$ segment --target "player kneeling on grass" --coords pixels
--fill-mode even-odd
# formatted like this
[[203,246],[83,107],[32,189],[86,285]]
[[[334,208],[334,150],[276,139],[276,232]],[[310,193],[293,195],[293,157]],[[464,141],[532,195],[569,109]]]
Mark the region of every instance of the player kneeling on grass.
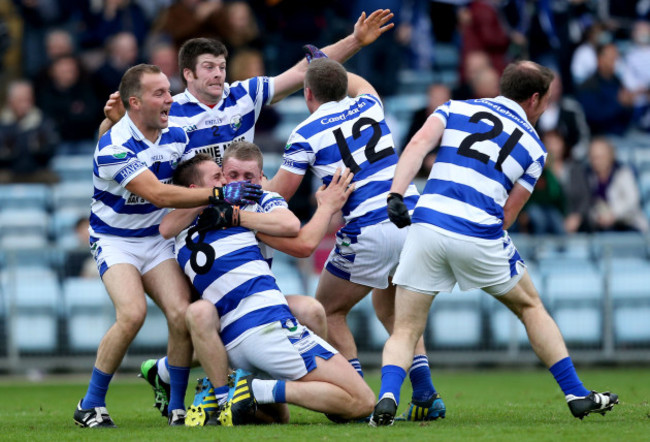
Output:
[[[259,206],[269,199],[282,198],[277,194],[265,192],[258,204],[241,207],[219,204],[208,207],[176,240],[177,260],[202,297],[187,310],[187,321],[198,358],[209,377],[215,360],[222,360],[226,357],[219,354],[222,341],[232,366],[248,370],[258,376],[281,380],[259,380],[239,369],[233,376],[226,406],[208,422],[229,426],[255,422],[289,422],[288,403],[347,419],[367,417],[373,409],[374,393],[346,360],[332,347],[297,321],[292,314],[259,247],[254,231],[275,235],[291,234],[268,222],[272,213],[263,213]],[[245,177],[249,173],[262,175],[261,153],[252,143],[240,142],[229,146],[223,161],[223,172],[227,179]],[[181,185],[210,186],[218,166],[208,160],[197,167],[194,182],[177,182]],[[340,193],[342,203],[352,190],[349,186],[351,175],[347,171],[342,175],[337,172],[327,189],[320,190]],[[259,152],[252,157],[245,155],[246,150]],[[300,241],[299,237],[282,239],[291,242]],[[283,250],[277,242],[272,247]],[[162,222],[161,231],[169,226]]]

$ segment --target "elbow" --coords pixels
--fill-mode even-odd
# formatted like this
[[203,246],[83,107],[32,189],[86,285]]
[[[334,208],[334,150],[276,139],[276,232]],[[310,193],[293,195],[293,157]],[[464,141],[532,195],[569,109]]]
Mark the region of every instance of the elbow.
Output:
[[290,222],[286,224],[284,231],[286,236],[291,237],[295,237],[299,234],[301,226],[299,219],[297,217],[293,217],[295,218]]
[[174,237],[175,237],[174,232],[172,232],[170,228],[164,224],[161,223],[159,227],[159,232],[164,239],[170,239]]

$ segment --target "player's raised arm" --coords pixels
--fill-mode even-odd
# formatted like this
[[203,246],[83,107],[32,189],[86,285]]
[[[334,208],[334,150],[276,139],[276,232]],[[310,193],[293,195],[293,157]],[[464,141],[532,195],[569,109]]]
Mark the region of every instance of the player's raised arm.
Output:
[[352,73],[348,72],[348,96],[353,97],[353,98],[363,94],[368,94],[379,97],[379,95],[375,88],[364,78]]
[[[394,23],[388,23],[395,16],[389,9],[379,9],[367,16],[364,11],[356,22],[353,33],[337,42],[322,49],[322,51],[326,56],[342,63],[346,61],[364,47],[372,43],[384,33],[394,27]],[[281,74],[275,77],[275,92],[272,103],[277,102],[301,88],[308,63],[306,59],[301,61]]]

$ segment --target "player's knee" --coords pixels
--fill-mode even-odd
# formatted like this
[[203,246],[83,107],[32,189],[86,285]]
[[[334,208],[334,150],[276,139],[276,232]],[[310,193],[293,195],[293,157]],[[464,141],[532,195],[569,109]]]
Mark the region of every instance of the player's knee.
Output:
[[146,316],[146,307],[144,310],[138,309],[134,309],[126,312],[122,312],[117,315],[117,323],[126,334],[133,337],[136,335],[144,323]]
[[214,306],[208,303],[199,301],[191,304],[187,309],[185,313],[185,320],[188,328],[192,331],[206,330],[210,327],[215,327],[215,321]]
[[324,307],[317,301],[313,298],[313,302],[308,302],[303,305],[299,314],[302,317],[298,317],[299,321],[314,331],[317,332],[326,327],[326,316]]
[[368,388],[354,394],[348,408],[348,414],[349,418],[361,418],[369,416],[373,411],[375,403],[375,394]]

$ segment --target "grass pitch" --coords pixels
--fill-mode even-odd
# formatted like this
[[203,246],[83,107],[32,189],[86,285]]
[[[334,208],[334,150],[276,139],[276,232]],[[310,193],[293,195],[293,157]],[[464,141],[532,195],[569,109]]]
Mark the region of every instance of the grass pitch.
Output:
[[[591,415],[581,421],[572,417],[560,391],[550,374],[544,369],[466,371],[434,370],[434,384],[447,405],[447,419],[423,423],[397,422],[393,427],[371,428],[364,424],[337,425],[330,422],[321,414],[292,407],[292,423],[288,425],[260,426],[226,428],[169,428],[157,410],[152,408],[153,394],[147,383],[128,373],[120,373],[114,378],[107,398],[109,411],[119,428],[98,430],[77,428],[73,423],[72,415],[77,402],[84,395],[88,378],[83,376],[48,378],[36,383],[17,378],[0,378],[0,440],[40,441],[45,440],[96,440],[103,441],[147,440],[201,441],[230,440],[326,441],[361,440],[383,441],[458,440],[515,441],[599,440],[650,441],[650,385],[647,368],[615,368],[611,369],[581,369],[579,373],[586,386],[601,391],[610,390],[619,394],[620,404],[605,416]],[[375,392],[379,391],[379,374],[375,372],[365,376]],[[410,386],[405,382],[399,413],[405,408],[410,396]],[[193,382],[189,389],[186,403],[191,403],[193,395]],[[200,371],[193,371],[191,379],[202,375]]]

